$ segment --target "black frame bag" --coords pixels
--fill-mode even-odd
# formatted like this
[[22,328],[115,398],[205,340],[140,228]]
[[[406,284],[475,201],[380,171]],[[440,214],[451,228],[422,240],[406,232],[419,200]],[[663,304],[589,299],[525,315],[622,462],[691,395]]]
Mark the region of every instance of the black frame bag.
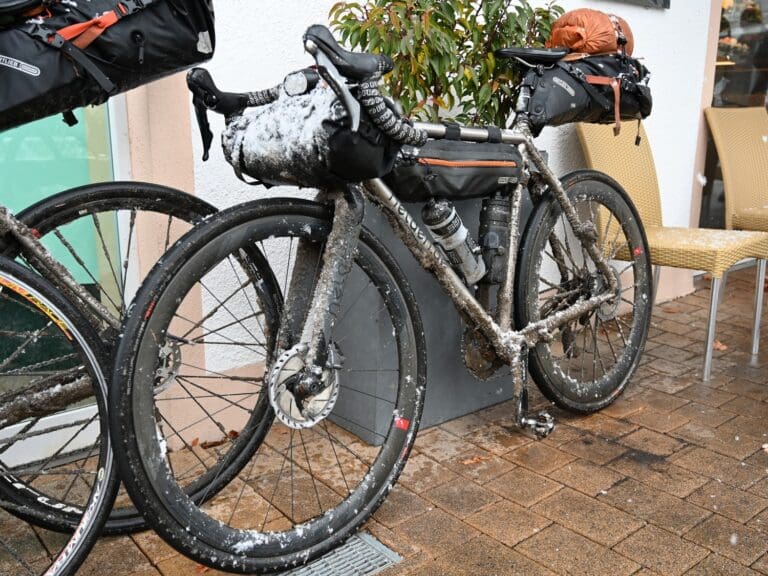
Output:
[[214,18],[211,0],[91,0],[65,4],[55,0],[37,3],[44,5],[42,13],[13,26],[0,29],[0,131],[37,119],[83,106],[103,103],[111,96],[171,74],[211,58],[215,47]]
[[617,132],[621,120],[644,119],[652,112],[652,98],[647,83],[649,72],[639,61],[621,53],[602,55],[594,55],[571,61],[561,61],[549,68],[533,69],[526,74],[523,83],[532,89],[528,110],[533,135],[538,136],[544,126],[557,126],[574,122],[582,122],[606,124],[615,123]]
[[478,143],[450,140],[430,140],[422,147],[401,153],[393,170],[383,178],[402,202],[423,202],[432,198],[455,200],[486,197],[517,183],[522,167],[522,158],[516,147],[501,143]]

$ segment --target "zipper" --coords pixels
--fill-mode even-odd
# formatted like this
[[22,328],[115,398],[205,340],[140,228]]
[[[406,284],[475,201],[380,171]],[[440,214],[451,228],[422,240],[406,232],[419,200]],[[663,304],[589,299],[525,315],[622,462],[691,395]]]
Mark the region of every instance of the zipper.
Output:
[[132,37],[134,41],[138,48],[138,63],[142,66],[144,62],[145,50],[145,35],[141,32],[137,31],[133,33]]

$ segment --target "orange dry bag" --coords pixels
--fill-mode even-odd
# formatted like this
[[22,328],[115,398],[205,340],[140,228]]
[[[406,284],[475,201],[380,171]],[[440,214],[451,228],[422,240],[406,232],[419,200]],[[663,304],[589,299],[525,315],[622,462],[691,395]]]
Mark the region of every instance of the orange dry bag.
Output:
[[630,28],[626,21],[614,15],[591,9],[585,8],[566,12],[553,25],[550,39],[545,46],[550,48],[557,47],[568,48],[571,52],[597,54],[616,52],[624,49],[627,55],[631,55],[634,47],[634,39]]

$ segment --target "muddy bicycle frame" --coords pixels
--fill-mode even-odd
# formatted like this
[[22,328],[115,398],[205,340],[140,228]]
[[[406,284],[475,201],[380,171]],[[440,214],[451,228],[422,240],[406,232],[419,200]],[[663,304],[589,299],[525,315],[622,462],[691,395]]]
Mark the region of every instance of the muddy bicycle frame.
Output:
[[[434,275],[457,309],[488,339],[496,354],[510,366],[513,379],[513,398],[516,402],[515,422],[521,427],[532,429],[540,436],[546,436],[555,427],[552,418],[545,412],[534,418],[527,415],[527,392],[525,386],[527,374],[526,348],[553,339],[553,331],[616,297],[618,281],[598,246],[598,231],[592,222],[581,222],[574,207],[560,181],[549,168],[542,154],[534,145],[526,112],[529,89],[522,86],[518,104],[518,114],[512,128],[501,130],[501,142],[518,147],[523,160],[521,176],[509,198],[510,206],[509,247],[495,317],[488,312],[397,198],[395,193],[380,179],[369,180],[360,185],[349,185],[345,191],[327,191],[327,198],[333,201],[335,209],[332,229],[326,244],[326,253],[308,318],[301,339],[309,347],[306,362],[309,375],[302,384],[307,391],[316,390],[325,346],[323,334],[328,334],[339,309],[344,280],[350,268],[363,216],[363,195],[382,208],[393,229],[422,267]],[[577,300],[574,304],[543,319],[516,330],[512,328],[513,292],[520,236],[519,227],[523,189],[528,190],[534,174],[546,188],[543,193],[554,195],[574,233],[606,280],[607,290],[602,294]],[[459,140],[480,142],[489,141],[489,130],[478,127],[460,127]],[[446,137],[446,125],[415,122],[414,127],[424,130],[430,138],[440,139]],[[291,299],[289,294],[286,309],[290,307]]]

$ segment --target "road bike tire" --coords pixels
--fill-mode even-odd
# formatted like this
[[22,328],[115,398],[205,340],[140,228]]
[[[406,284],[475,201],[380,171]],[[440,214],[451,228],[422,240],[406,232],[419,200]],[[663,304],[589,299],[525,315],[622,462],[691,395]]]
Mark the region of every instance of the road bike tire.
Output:
[[[330,416],[305,429],[291,428],[275,417],[263,376],[288,365],[283,356],[263,367],[244,347],[255,344],[242,335],[259,331],[255,323],[244,325],[244,318],[258,317],[252,301],[235,304],[233,298],[248,282],[226,277],[227,260],[245,247],[257,246],[271,264],[283,294],[295,275],[291,272],[299,240],[321,252],[330,229],[332,212],[323,205],[298,199],[272,199],[240,205],[221,212],[189,233],[148,276],[140,291],[117,352],[110,401],[113,413],[121,415],[110,424],[126,488],[153,528],[176,549],[208,567],[243,573],[276,571],[307,562],[347,539],[377,508],[396,481],[410,453],[421,416],[426,378],[424,334],[416,304],[405,277],[385,247],[365,228],[361,232],[356,259],[346,285],[341,310],[329,341],[344,363],[339,372],[338,399]],[[212,450],[202,451],[196,430],[182,438],[154,389],[167,341],[179,342],[193,337],[179,330],[189,316],[177,313],[202,285],[206,292],[221,286],[213,302],[233,302],[228,318],[240,309],[242,348],[233,357],[250,365],[251,380],[263,382],[251,389],[249,422],[252,429],[253,455],[219,496],[200,506],[185,494],[184,482],[190,479],[189,456],[194,450],[201,462],[216,450],[215,458],[243,435],[217,419],[209,428],[221,430],[222,439]],[[236,342],[218,328],[233,323],[223,318],[209,327],[199,321],[188,330],[201,330],[197,340],[210,341],[215,333],[226,343]],[[241,375],[240,364],[218,368],[202,372],[209,377],[226,375],[226,369]],[[316,277],[319,264],[305,265],[298,269]],[[363,408],[369,409],[356,424],[347,418]],[[194,354],[193,346],[182,348],[182,366],[186,354]],[[207,361],[220,360],[218,355],[206,354]],[[199,409],[213,422],[215,414]],[[183,414],[197,422],[197,415]],[[211,311],[199,316],[212,318]]]
[[[4,320],[2,331],[5,343],[0,360],[0,408],[3,414],[3,425],[0,429],[0,473],[5,481],[0,486],[0,574],[62,576],[74,575],[94,544],[109,513],[116,494],[118,479],[109,437],[106,398],[107,390],[98,338],[91,326],[51,284],[17,263],[0,256],[0,306]],[[48,532],[61,529],[59,507],[77,506],[76,519],[69,528],[69,538]],[[38,392],[38,408],[19,410],[23,392]],[[66,399],[55,394],[82,383],[77,403],[73,396]],[[80,432],[63,443],[59,433],[73,427]],[[30,467],[30,458],[45,461],[40,475],[37,465]],[[75,483],[86,472],[93,480],[86,485]],[[14,423],[24,415],[37,412],[41,416],[32,415]],[[36,360],[41,354],[47,359],[42,364]],[[71,471],[78,470],[74,480]],[[98,441],[90,442],[94,434]]]
[[[45,245],[68,260],[62,261],[92,293],[116,315],[124,317],[131,298],[131,283],[137,289],[143,270],[149,268],[145,261],[161,257],[171,244],[192,227],[217,211],[215,207],[199,198],[173,188],[149,183],[121,181],[91,184],[67,190],[44,199],[21,211],[16,217],[34,231]],[[104,529],[104,534],[113,535],[135,531],[147,527],[143,517],[133,506],[127,494],[121,493]],[[103,325],[97,325],[105,348],[111,352],[118,331]],[[151,256],[143,255],[141,262],[136,251],[139,235],[152,234]],[[77,518],[62,511],[62,527],[75,525]],[[84,246],[87,255],[77,251],[78,238],[90,237],[94,241]],[[3,251],[7,256],[18,257],[18,247],[12,244]],[[122,224],[122,231],[117,233],[118,224]],[[110,373],[112,369],[105,366],[105,372]],[[106,356],[111,363],[111,353]]]
[[[622,393],[638,365],[646,341],[652,313],[652,274],[649,250],[641,220],[632,202],[619,184],[605,174],[586,170],[572,173],[562,178],[562,183],[581,220],[595,223],[601,249],[608,258],[610,267],[619,279],[616,298],[553,332],[551,341],[541,342],[529,350],[529,370],[532,378],[546,397],[560,407],[579,413],[589,413],[607,406]],[[549,196],[536,206],[522,239],[516,280],[515,319],[519,329],[582,299],[601,293],[607,284],[575,236],[554,196]]]

